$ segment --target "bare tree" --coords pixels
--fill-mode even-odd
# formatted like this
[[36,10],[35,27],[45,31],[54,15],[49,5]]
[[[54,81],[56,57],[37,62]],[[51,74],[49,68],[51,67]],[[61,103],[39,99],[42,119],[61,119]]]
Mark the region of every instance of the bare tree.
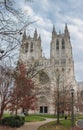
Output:
[[18,8],[18,10],[15,6],[15,4],[14,0],[13,1],[11,0],[2,0],[2,2],[0,2],[0,61],[3,58],[9,58],[13,59],[11,57],[15,58],[14,57],[16,53],[17,55],[17,51],[15,50],[18,50],[21,42],[21,36],[25,28],[29,26],[30,24],[35,23],[29,19],[29,16],[25,17],[25,16],[22,10]]
[[1,66],[0,67],[0,121],[3,115],[4,111],[9,103],[10,102],[10,98],[12,94],[13,90],[13,84],[12,71],[8,68],[5,66],[5,68]]
[[59,124],[60,123],[59,119],[60,117],[60,113],[61,115],[62,113],[63,117],[65,112],[68,113],[69,117],[70,116],[71,110],[71,91],[70,93],[72,86],[73,88],[72,84],[72,80],[68,81],[67,81],[65,76],[64,73],[65,72],[59,72],[59,70],[57,70],[56,75],[56,86],[55,84],[56,88],[55,86],[54,97],[53,101],[54,100],[55,111],[57,114],[57,123]]
[[35,93],[34,82],[30,79],[26,77],[26,71],[25,66],[24,64],[20,64],[18,67],[18,71],[15,71],[14,76],[14,80],[15,78],[13,93],[11,97],[11,101],[8,108],[10,109],[8,110],[15,111],[16,116],[17,115],[17,111],[20,109],[26,110],[28,112],[31,108],[31,110],[35,110],[36,108],[36,102],[37,98]]
[[[17,9],[15,6],[15,4],[14,0],[2,0],[0,3],[0,74],[1,72],[0,77],[0,119],[2,118],[4,111],[7,107],[9,103],[12,98],[11,98],[14,86],[13,87],[14,80],[11,73],[11,69],[4,65],[3,67],[2,61],[6,61],[7,65],[10,66],[10,63],[7,62],[13,60],[12,59],[14,60],[14,55],[16,58],[18,50],[21,44],[21,37],[26,27],[27,27],[35,22],[29,19],[29,16],[25,17],[25,16],[21,9]],[[31,72],[32,74],[34,70],[32,68]],[[7,60],[8,58],[8,61]]]
[[78,88],[77,95],[77,103],[76,101],[77,112],[80,112],[78,111],[83,112],[83,90],[82,90]]

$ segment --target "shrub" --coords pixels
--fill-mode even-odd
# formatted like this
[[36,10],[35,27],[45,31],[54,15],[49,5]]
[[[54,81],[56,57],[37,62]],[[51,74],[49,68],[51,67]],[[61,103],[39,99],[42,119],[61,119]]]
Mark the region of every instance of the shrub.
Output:
[[1,125],[4,125],[12,127],[19,127],[23,125],[24,125],[25,119],[24,117],[18,116],[12,116],[8,117],[4,117],[1,121]]

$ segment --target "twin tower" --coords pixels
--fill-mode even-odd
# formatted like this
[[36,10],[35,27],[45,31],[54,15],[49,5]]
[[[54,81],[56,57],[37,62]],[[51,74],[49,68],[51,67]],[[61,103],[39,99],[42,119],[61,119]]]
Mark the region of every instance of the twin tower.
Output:
[[35,28],[34,36],[32,37],[26,35],[26,32],[24,32],[22,40],[22,44],[20,50],[20,55],[19,59],[27,64],[27,62],[35,61],[36,63],[41,65],[45,64],[57,66],[59,67],[60,66],[66,66],[66,65],[71,67],[71,66],[73,67],[72,49],[70,39],[70,35],[68,30],[67,25],[65,25],[65,29],[63,34],[57,34],[57,33],[54,26],[53,27],[52,34],[52,38],[50,44],[50,59],[46,59],[46,58],[42,56],[42,52],[41,39],[40,34],[39,37],[37,31]]
[[[24,32],[22,40],[22,42],[20,50],[19,61],[24,63],[26,66],[28,72],[28,70],[32,70],[31,67],[35,65],[36,69],[35,69],[37,73],[36,74],[34,78],[36,79],[38,85],[35,87],[37,87],[36,92],[39,93],[38,98],[38,106],[35,112],[36,113],[47,113],[52,114],[55,112],[54,97],[55,93],[54,93],[57,87],[57,76],[58,74],[60,79],[60,83],[59,86],[61,90],[66,89],[68,90],[69,92],[72,86],[76,91],[76,82],[74,74],[74,63],[72,53],[72,48],[70,40],[70,36],[67,25],[65,25],[64,33],[62,35],[61,33],[57,34],[57,33],[54,26],[53,25],[52,36],[50,43],[50,57],[48,60],[46,57],[42,56],[42,52],[41,39],[40,35],[38,35],[36,28],[34,34],[34,35],[32,38],[29,34],[29,36],[26,35],[26,32]],[[68,86],[67,87],[67,88],[64,87]]]

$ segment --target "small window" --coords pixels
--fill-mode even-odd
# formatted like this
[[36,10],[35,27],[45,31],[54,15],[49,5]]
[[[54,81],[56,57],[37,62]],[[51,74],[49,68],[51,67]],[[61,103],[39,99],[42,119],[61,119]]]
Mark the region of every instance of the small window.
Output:
[[44,108],[44,113],[48,113],[48,107],[46,105]]
[[65,65],[66,64],[66,60],[65,59],[61,59],[61,64]]
[[64,70],[66,69],[62,68],[62,72],[66,71]]
[[40,106],[40,113],[48,113],[48,107],[46,106]]
[[80,95],[83,99],[83,91],[81,91]]
[[33,43],[31,41],[31,45],[30,52],[34,51],[33,50]]
[[57,38],[56,43],[56,50],[59,50],[59,40]]
[[63,38],[62,41],[62,49],[65,49],[65,43]]
[[28,51],[28,43],[26,43],[25,48],[25,53],[29,52]]

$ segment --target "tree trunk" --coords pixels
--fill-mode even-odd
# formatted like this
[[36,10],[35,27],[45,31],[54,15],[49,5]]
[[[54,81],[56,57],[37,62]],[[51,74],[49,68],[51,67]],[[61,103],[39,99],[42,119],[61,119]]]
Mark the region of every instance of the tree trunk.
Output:
[[17,107],[16,105],[15,111],[15,115],[17,115]]
[[2,119],[4,110],[1,110],[0,117],[0,121]]
[[60,107],[59,104],[60,106],[59,99],[59,95],[60,97],[59,92],[59,77],[58,75],[57,82],[57,124],[61,123],[60,122],[60,120],[59,122],[60,114],[59,107]]

